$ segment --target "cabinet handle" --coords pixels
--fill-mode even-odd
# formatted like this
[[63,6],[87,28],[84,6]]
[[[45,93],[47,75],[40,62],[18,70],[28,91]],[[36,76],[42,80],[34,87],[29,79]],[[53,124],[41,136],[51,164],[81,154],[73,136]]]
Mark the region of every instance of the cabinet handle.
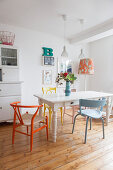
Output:
[[5,75],[5,73],[1,73],[4,75]]
[[1,92],[3,90],[1,89],[0,89]]
[[72,105],[74,102],[71,102]]
[[1,107],[0,107],[1,110],[3,108]]

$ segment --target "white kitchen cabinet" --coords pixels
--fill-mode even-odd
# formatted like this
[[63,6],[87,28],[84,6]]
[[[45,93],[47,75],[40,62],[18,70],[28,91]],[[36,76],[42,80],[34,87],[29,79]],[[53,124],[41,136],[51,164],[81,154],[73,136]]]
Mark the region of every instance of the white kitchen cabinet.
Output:
[[20,101],[21,100],[21,96],[9,96],[11,97],[7,96],[9,97],[0,97],[0,120],[1,122],[6,121],[13,120],[14,112],[13,108],[10,106],[10,103],[17,101]]
[[13,120],[13,116],[14,112],[12,106],[11,108],[10,103],[18,101],[21,101],[21,82],[6,82],[8,83],[1,82],[0,85],[0,122],[6,121]]
[[0,45],[0,122],[6,121],[13,120],[13,116],[14,112],[12,106],[11,108],[10,103],[17,101],[21,101],[21,82],[19,80],[19,74],[18,57],[18,52],[17,48],[10,46],[4,45]]
[[2,66],[6,66],[11,67],[11,66],[16,67],[18,66],[18,49],[16,47],[4,45],[0,45],[0,63]]
[[2,80],[3,82],[12,81],[18,81],[19,79],[19,69],[17,68],[3,67],[2,70]]
[[7,83],[0,83],[0,97],[9,96],[20,96],[21,94],[21,82],[14,83],[13,81],[13,83],[9,82]]

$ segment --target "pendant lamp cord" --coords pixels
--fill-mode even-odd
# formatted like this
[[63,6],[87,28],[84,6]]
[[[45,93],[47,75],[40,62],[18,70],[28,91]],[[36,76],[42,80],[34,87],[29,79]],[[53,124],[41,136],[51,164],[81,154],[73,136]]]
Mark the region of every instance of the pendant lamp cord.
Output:
[[[81,33],[83,31],[84,27],[84,19],[79,19],[79,20],[81,27]],[[81,54],[80,54],[83,58],[83,48],[81,48]]]
[[79,21],[81,25],[81,31],[83,31],[84,27],[84,19],[79,19]]
[[65,47],[65,43],[66,33],[66,15],[64,15],[66,14],[62,15],[64,22],[64,45]]
[[66,27],[65,29],[66,24],[65,21],[66,23],[66,18],[64,16],[64,47],[65,45],[65,38],[66,34],[65,36]]

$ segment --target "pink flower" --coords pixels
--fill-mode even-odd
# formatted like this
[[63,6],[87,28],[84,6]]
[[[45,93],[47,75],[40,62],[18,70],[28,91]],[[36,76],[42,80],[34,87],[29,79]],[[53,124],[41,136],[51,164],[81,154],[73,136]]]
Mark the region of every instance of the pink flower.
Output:
[[61,71],[60,76],[63,77],[63,73]]

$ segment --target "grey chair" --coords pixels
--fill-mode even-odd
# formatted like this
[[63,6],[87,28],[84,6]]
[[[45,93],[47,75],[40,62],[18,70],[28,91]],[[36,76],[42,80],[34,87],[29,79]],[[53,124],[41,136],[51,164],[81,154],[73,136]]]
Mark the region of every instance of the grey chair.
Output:
[[[78,115],[84,116],[87,117],[86,122],[85,136],[85,140],[84,143],[86,143],[87,139],[87,131],[89,117],[90,119],[90,129],[91,131],[92,122],[92,118],[96,119],[100,119],[102,120],[103,134],[103,138],[105,138],[104,129],[104,121],[102,117],[102,113],[103,107],[104,106],[106,105],[106,101],[104,97],[102,100],[92,100],[80,99],[79,102],[80,110],[76,116],[74,118],[73,126],[72,130],[72,134],[74,132],[74,128],[76,119]],[[82,109],[84,107],[87,109]]]

